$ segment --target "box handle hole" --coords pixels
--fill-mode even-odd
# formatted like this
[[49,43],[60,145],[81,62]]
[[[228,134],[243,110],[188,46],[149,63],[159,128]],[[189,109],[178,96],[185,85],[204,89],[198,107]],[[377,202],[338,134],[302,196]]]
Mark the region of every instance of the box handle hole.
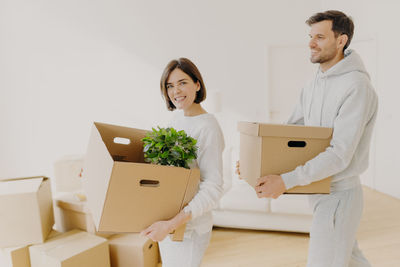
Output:
[[115,137],[113,141],[114,141],[114,143],[118,144],[129,145],[131,143],[130,139],[127,138]]
[[288,147],[304,147],[306,146],[306,142],[304,141],[289,141],[288,143]]
[[153,245],[154,244],[150,244],[149,247],[149,249],[151,249]]
[[160,183],[159,181],[155,180],[140,180],[140,186],[147,187],[159,187]]

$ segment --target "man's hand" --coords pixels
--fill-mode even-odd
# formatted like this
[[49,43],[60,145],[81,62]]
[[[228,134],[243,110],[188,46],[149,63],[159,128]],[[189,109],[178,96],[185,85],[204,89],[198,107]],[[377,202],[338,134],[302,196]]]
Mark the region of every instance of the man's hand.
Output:
[[154,241],[160,241],[164,240],[167,235],[171,232],[173,231],[172,226],[170,221],[159,221],[154,223],[146,229],[144,230],[140,233],[142,236],[146,236]]
[[286,191],[286,188],[283,180],[281,176],[279,175],[269,175],[258,178],[257,183],[255,187],[256,192],[258,197],[260,198],[264,197],[268,198],[272,198],[276,199],[277,198]]
[[235,172],[239,177],[239,179],[243,179],[240,177],[240,162],[238,161],[236,161],[236,168]]

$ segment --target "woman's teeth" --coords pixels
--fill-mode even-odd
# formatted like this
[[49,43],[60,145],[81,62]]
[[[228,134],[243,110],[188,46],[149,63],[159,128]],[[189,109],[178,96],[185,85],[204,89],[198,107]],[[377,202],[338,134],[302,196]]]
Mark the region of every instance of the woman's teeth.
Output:
[[184,96],[180,97],[175,98],[175,100],[179,102],[180,101],[184,100],[186,97]]

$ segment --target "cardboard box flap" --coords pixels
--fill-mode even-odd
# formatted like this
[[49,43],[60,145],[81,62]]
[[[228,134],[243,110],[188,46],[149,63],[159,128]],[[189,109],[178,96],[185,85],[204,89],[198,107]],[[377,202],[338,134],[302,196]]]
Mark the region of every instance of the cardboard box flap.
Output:
[[67,196],[60,197],[56,199],[56,205],[61,208],[67,210],[84,213],[86,214],[90,213],[90,212],[86,205],[86,201],[81,201],[76,199],[74,195],[65,195]]
[[60,261],[64,261],[72,256],[79,254],[83,251],[90,248],[95,247],[108,241],[101,237],[96,236],[92,234],[78,230],[72,230],[72,231],[59,235],[51,239],[44,243],[30,248],[31,249],[37,249],[43,253],[60,260]]
[[324,139],[331,138],[333,132],[332,128],[314,126],[290,125],[284,125],[287,127],[284,127],[280,124],[254,123],[250,122],[238,122],[238,130],[242,133],[249,135],[258,136],[268,136],[272,137],[274,136],[294,138],[305,138]]
[[15,194],[28,193],[37,192],[41,185],[44,180],[44,177],[34,177],[36,178],[26,179],[20,179],[6,180],[0,181],[0,195],[10,195]]
[[113,168],[114,162],[106,147],[96,126],[93,125],[84,162],[82,184],[87,196],[88,206],[93,216],[95,223],[98,224],[101,217],[102,208],[104,204]]
[[12,181],[21,180],[26,180],[30,179],[43,178],[43,180],[48,180],[49,178],[45,176],[31,176],[27,177],[22,177],[8,178],[2,179],[4,178],[0,178],[0,182]]
[[238,122],[237,126],[237,130],[241,133],[248,134],[246,135],[258,136],[259,134],[259,123],[253,122]]
[[145,137],[147,131],[138,129],[96,122],[95,121],[95,125],[100,135],[110,154],[115,161],[135,162],[144,163],[143,142],[140,140]]

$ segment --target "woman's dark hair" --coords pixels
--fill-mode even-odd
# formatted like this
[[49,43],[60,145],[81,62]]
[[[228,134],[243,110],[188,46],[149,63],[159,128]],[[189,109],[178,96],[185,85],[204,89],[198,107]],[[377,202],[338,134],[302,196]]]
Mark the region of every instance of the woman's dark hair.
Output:
[[340,11],[334,10],[328,10],[328,11],[317,13],[310,17],[306,22],[310,26],[316,23],[323,21],[328,20],[332,21],[332,30],[337,38],[341,34],[347,35],[348,39],[343,49],[343,51],[350,45],[354,32],[354,24],[352,18]]
[[200,90],[196,92],[196,97],[194,101],[196,103],[200,103],[206,99],[206,89],[204,84],[203,79],[197,67],[193,62],[186,58],[175,59],[170,61],[165,68],[161,77],[160,83],[161,93],[166,103],[168,110],[172,111],[176,108],[170,99],[168,95],[167,87],[167,81],[172,71],[178,68],[191,77],[194,83],[199,82],[200,86]]

